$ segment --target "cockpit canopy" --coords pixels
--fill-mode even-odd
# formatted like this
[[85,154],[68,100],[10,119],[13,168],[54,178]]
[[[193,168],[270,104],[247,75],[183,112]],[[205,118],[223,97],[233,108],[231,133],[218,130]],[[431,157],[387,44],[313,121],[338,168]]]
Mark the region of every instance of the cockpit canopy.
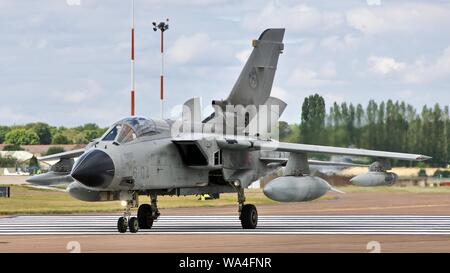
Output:
[[141,117],[128,117],[130,118],[125,118],[115,123],[107,132],[102,139],[102,141],[115,141],[119,143],[126,143],[143,136],[148,136],[161,134],[162,132],[169,131],[169,125],[165,122],[156,120],[148,119]]

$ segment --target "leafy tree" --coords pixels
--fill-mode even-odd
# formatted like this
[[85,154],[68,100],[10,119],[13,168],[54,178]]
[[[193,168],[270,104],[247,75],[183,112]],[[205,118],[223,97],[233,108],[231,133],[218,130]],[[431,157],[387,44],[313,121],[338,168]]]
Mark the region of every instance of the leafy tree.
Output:
[[291,128],[287,122],[283,121],[279,121],[279,139],[282,141],[284,141],[292,132]]
[[31,129],[39,136],[40,144],[48,145],[49,144],[52,142],[52,135],[49,124],[39,122],[37,123],[30,124]]
[[450,171],[449,170],[445,170],[441,172],[442,177],[445,178],[450,178]]
[[19,146],[21,145],[12,144],[10,145],[5,145],[3,149],[3,151],[20,151],[25,150],[21,147]]
[[10,130],[10,128],[6,126],[0,126],[0,143],[3,143],[5,141],[5,137],[6,135]]
[[52,144],[70,144],[70,142],[68,138],[64,135],[60,133],[58,133],[53,137]]
[[40,169],[39,163],[36,157],[34,155],[29,161],[29,172],[32,173],[36,173],[36,171]]
[[323,129],[325,125],[325,116],[326,114],[324,98],[316,94],[305,98],[302,106],[301,121],[301,135],[303,143],[314,144],[321,144],[321,135],[323,135]]
[[[70,143],[84,144],[88,143],[92,139],[98,138],[103,135],[107,128],[101,128],[96,124],[92,123],[88,123],[82,126],[72,128],[68,128],[63,126],[57,127],[53,127],[45,123],[39,122],[35,123],[31,123],[24,125],[4,126],[0,126],[0,143],[6,143],[6,134],[12,131],[17,129],[33,131],[39,137],[39,142],[35,143],[35,141],[24,141],[28,144],[43,144],[59,143],[63,144]],[[58,139],[55,142],[53,139],[56,135]],[[25,138],[21,137],[19,138],[23,140]],[[58,135],[64,135],[62,137]],[[13,141],[18,141],[17,139]]]
[[446,161],[448,157],[448,150],[447,152],[448,143],[447,145],[448,137],[446,127],[446,121],[444,117],[444,113],[438,104],[436,104],[433,110],[432,117],[433,115],[433,130],[432,134],[433,140],[433,149],[432,153],[434,154],[434,160],[438,162],[441,165],[445,165]]
[[97,138],[101,136],[101,135],[98,130],[85,130],[84,133],[85,139],[89,141],[90,141]]
[[27,145],[32,145],[39,144],[39,137],[33,130],[29,129],[14,129],[12,130],[6,134],[5,141],[6,144]]
[[420,177],[427,177],[428,176],[425,169],[420,169],[418,175]]
[[0,154],[0,167],[5,168],[11,167],[15,167],[17,163],[17,160],[15,158],[9,157],[2,157]]
[[[301,126],[296,129],[295,124],[290,126],[293,130],[284,132],[282,140],[294,142],[329,145],[345,147],[353,145],[359,148],[386,150],[410,153],[418,153],[428,155],[433,158],[424,163],[394,162],[396,164],[414,165],[424,167],[428,165],[440,167],[446,167],[450,162],[450,113],[449,106],[441,108],[438,104],[431,108],[424,106],[420,114],[414,107],[403,102],[390,100],[377,103],[371,99],[365,109],[360,103],[355,108],[352,104],[345,103],[337,104],[336,102],[329,108],[329,112],[324,116],[324,108],[318,94],[305,98],[302,105]],[[281,128],[287,128],[289,124],[281,124]],[[302,137],[294,137],[294,133]]]
[[434,172],[433,177],[437,177],[438,178],[442,177],[442,170],[438,169]]
[[81,126],[74,128],[80,131],[85,131],[89,130],[91,131],[95,131],[99,129],[100,129],[98,125],[94,123],[88,123]]

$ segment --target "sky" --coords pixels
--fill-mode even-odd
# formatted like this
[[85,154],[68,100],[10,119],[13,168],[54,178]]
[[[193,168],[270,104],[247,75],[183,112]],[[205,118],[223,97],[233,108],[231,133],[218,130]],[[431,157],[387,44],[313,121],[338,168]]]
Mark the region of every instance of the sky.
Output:
[[[442,106],[450,104],[450,1],[354,0],[339,1],[241,0],[136,0],[136,115],[148,117],[160,117],[159,80],[161,61],[159,50],[159,34],[152,31],[152,22],[169,19],[169,29],[165,34],[166,55],[165,60],[165,117],[176,117],[183,103],[191,97],[202,97],[204,116],[209,116],[211,99],[226,99],[252,49],[251,43],[265,28],[286,28],[284,53],[280,56],[272,94],[286,101],[289,105],[280,119],[299,123],[301,104],[305,96],[317,93],[324,97],[328,108],[335,101],[367,104],[369,100],[401,100],[420,108],[438,103]],[[106,126],[130,114],[130,42],[131,0],[44,0],[36,1],[14,0],[0,0],[0,124],[9,125],[41,121],[54,125],[75,126],[91,122]]]

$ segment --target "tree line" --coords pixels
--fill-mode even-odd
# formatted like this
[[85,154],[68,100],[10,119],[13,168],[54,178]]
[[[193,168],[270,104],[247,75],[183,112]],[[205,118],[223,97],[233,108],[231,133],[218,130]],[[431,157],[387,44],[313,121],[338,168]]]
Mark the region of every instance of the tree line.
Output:
[[279,122],[280,140],[300,143],[337,146],[344,147],[352,147],[400,152],[414,153],[428,155],[434,158],[426,163],[436,166],[446,166],[450,161],[450,128],[449,105],[442,107],[438,104],[432,107],[424,106],[420,112],[413,106],[402,101],[395,101],[390,100],[379,102],[372,100],[365,106],[359,104],[355,105],[351,103],[335,103],[326,111],[324,98],[316,94],[304,99],[300,118],[300,125]]
[[50,126],[46,123],[38,122],[36,123],[31,123],[24,125],[0,126],[0,144],[7,144],[15,146],[26,145],[34,145],[41,144],[45,145],[52,144],[86,144],[91,140],[100,137],[105,132],[107,128],[100,128],[97,124],[91,123],[72,128]]

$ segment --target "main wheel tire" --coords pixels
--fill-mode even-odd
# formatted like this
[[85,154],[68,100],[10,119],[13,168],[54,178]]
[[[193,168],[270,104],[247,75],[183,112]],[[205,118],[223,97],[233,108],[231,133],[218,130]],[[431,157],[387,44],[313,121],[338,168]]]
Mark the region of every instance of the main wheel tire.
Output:
[[139,206],[138,213],[137,212],[139,228],[142,229],[151,229],[154,220],[152,216],[152,210],[150,205],[148,204],[143,204]]
[[138,219],[135,217],[131,217],[129,220],[129,221],[128,225],[131,233],[136,233],[139,229]]
[[120,233],[125,233],[127,231],[128,225],[127,219],[124,217],[120,217],[118,220],[117,224],[117,228]]
[[240,218],[242,227],[245,229],[255,229],[257,225],[258,219],[258,215],[257,210],[255,206],[251,204],[247,204],[242,207]]

